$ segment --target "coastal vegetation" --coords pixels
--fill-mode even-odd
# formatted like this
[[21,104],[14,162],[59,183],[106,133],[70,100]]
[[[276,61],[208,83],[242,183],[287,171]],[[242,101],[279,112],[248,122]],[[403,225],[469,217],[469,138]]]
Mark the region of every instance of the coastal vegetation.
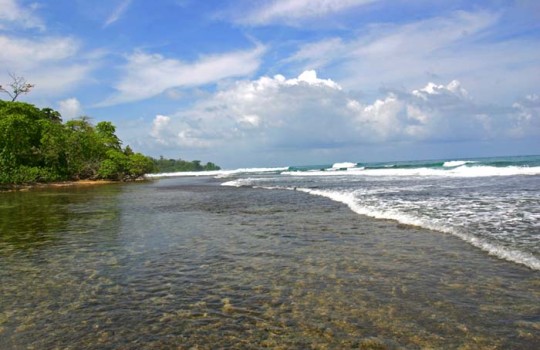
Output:
[[147,173],[174,171],[186,171],[215,170],[220,168],[212,163],[202,164],[198,161],[190,161],[167,159],[155,159],[133,151],[130,146],[122,147],[122,142],[115,133],[117,128],[110,122],[104,120],[93,125],[87,116],[63,122],[60,113],[50,108],[38,108],[28,103],[0,100],[0,186],[63,181],[96,180],[130,181],[140,178]]
[[140,153],[134,153],[128,145],[123,149],[121,140],[115,134],[116,128],[111,122],[103,121],[93,125],[86,116],[63,123],[59,112],[49,108],[40,109],[28,103],[0,101],[0,184],[17,184],[88,179],[93,180],[102,179],[122,181],[135,179],[155,169],[152,159]]
[[220,170],[221,168],[215,164],[211,162],[209,162],[203,165],[199,160],[190,161],[186,161],[181,159],[166,159],[162,156],[158,159],[153,159],[155,167],[155,173],[177,172],[190,171],[205,171]]

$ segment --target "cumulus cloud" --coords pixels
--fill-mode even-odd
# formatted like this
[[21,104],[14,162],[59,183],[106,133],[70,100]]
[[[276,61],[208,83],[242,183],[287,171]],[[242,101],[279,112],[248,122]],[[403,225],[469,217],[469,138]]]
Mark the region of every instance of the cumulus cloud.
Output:
[[215,93],[212,97],[200,101],[190,108],[173,115],[155,117],[152,135],[157,142],[187,149],[213,148],[214,152],[252,153],[264,158],[264,151],[283,152],[290,150],[326,150],[352,146],[398,142],[460,142],[540,135],[539,97],[532,95],[510,106],[483,105],[475,101],[457,80],[445,84],[430,83],[421,88],[410,91],[392,91],[373,102],[367,103],[355,99],[337,83],[329,79],[319,79],[314,71],[307,71],[295,78],[287,79],[283,76],[265,77],[250,81],[240,81]]
[[153,121],[152,129],[150,135],[155,138],[158,143],[163,144],[167,144],[169,136],[165,134],[168,132],[168,126],[170,123],[171,118],[167,116],[161,115],[157,115]]
[[58,103],[58,109],[64,120],[68,119],[72,119],[81,116],[83,111],[80,103],[77,98],[69,98],[64,100],[63,100]]
[[536,94],[531,94],[516,102],[512,106],[516,112],[513,116],[511,127],[509,131],[512,136],[519,137],[523,137],[531,135],[540,135],[540,97]]
[[102,105],[110,105],[146,99],[160,94],[171,88],[180,87],[191,87],[213,83],[225,78],[246,76],[256,71],[260,64],[260,58],[265,49],[260,45],[251,50],[228,53],[201,57],[198,61],[187,63],[176,59],[166,58],[159,54],[150,54],[142,52],[137,52],[127,57],[127,63],[123,69],[124,74],[116,86],[117,94],[104,101]]
[[0,29],[6,29],[14,26],[23,28],[44,30],[45,26],[42,20],[37,16],[35,14],[36,5],[34,5],[27,7],[20,6],[16,0],[0,0]]
[[294,25],[303,20],[323,17],[330,14],[344,11],[351,8],[368,4],[379,0],[273,0],[266,1],[260,6],[253,8],[236,19],[237,22],[248,25],[265,25],[275,23],[282,23]]
[[[311,142],[316,142],[330,133],[335,129],[334,139],[339,139],[339,116],[327,114],[325,121],[321,119],[325,111],[334,111],[341,106],[335,105],[337,94],[341,94],[341,87],[330,79],[319,79],[314,71],[308,71],[290,80],[279,74],[274,77],[262,77],[253,81],[239,81],[230,88],[217,92],[212,98],[201,101],[191,110],[182,112],[172,117],[170,129],[178,130],[168,142],[191,147],[214,147],[224,143],[255,139],[262,144],[276,145],[289,147],[305,141],[306,133],[310,133]],[[328,125],[323,135],[317,125],[323,121]],[[157,139],[163,139],[161,133],[158,137],[154,134]],[[306,121],[306,116],[312,119]]]

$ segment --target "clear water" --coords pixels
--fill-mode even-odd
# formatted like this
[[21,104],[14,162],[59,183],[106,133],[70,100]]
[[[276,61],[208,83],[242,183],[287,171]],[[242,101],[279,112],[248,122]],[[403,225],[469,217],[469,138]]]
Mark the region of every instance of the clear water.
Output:
[[[535,349],[540,340],[540,274],[531,268],[491,256],[455,236],[389,220],[378,220],[359,215],[340,202],[298,191],[219,186],[230,179],[195,178],[172,178],[141,184],[39,190],[0,194],[0,349],[151,349],[280,348],[289,349],[364,348],[381,349],[463,348]],[[333,189],[343,189],[332,181],[327,184]]]

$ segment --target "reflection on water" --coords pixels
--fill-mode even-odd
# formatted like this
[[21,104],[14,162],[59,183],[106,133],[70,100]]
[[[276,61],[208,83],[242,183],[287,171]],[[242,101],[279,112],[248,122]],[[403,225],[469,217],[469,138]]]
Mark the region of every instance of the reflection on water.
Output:
[[418,348],[509,348],[532,349],[540,342],[540,275],[526,268],[493,258],[448,235],[360,217],[339,204],[301,193],[220,187],[205,179],[171,179],[149,184],[0,194],[0,349],[35,348],[113,349],[210,348],[363,348],[367,349]]
[[0,248],[5,249],[31,249],[63,239],[88,231],[95,230],[98,225],[109,221],[113,218],[118,217],[118,208],[116,208],[116,195],[122,187],[105,186],[98,191],[87,188],[65,188],[24,192],[0,193]]

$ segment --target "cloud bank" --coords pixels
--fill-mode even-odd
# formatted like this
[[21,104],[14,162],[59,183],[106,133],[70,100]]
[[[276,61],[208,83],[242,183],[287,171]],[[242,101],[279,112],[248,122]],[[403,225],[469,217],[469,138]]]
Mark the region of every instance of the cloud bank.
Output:
[[329,150],[344,147],[385,143],[416,142],[458,142],[540,136],[540,99],[535,95],[529,96],[507,107],[480,104],[474,100],[458,81],[452,81],[447,84],[430,83],[421,88],[410,91],[392,91],[371,103],[365,103],[353,98],[337,83],[329,79],[319,79],[314,71],[306,71],[296,78],[288,79],[281,75],[239,82],[214,94],[211,98],[199,101],[190,109],[168,116],[158,115],[154,120],[151,136],[162,145],[184,149],[208,149],[261,154],[265,149],[282,150]]
[[[501,13],[485,10],[477,11],[455,11],[444,16],[433,17],[407,23],[373,24],[349,37],[331,37],[301,45],[297,51],[283,61],[287,64],[295,64],[300,69],[330,69],[342,85],[350,89],[357,89],[361,85],[375,89],[381,86],[415,88],[428,80],[441,79],[448,81],[457,79],[466,84],[470,90],[475,92],[477,97],[486,101],[496,99],[514,99],[535,90],[540,74],[540,49],[535,38],[524,36],[502,38],[493,31],[502,22]],[[514,96],[508,94],[508,85],[518,94]]]

